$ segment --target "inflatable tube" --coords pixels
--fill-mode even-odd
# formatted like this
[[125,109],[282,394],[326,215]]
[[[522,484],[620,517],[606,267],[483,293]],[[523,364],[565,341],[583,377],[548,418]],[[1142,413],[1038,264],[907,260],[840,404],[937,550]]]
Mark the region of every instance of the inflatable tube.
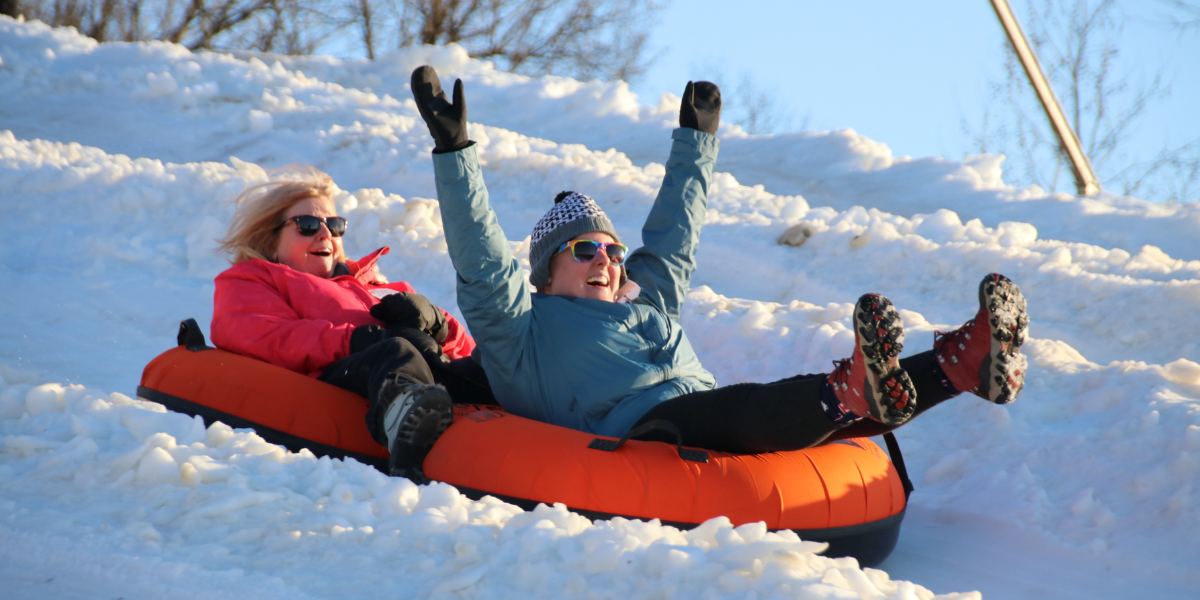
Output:
[[[488,494],[528,509],[539,503],[559,503],[594,520],[615,517],[655,519],[686,530],[716,516],[727,516],[734,525],[762,521],[772,530],[792,529],[803,539],[830,542],[829,556],[855,556],[863,566],[874,566],[887,557],[896,544],[906,505],[905,487],[895,467],[879,447],[867,439],[842,440],[806,450],[755,455],[737,455],[636,440],[623,442],[521,418],[493,406],[455,405],[455,422],[440,438],[423,464],[427,477],[453,485],[474,500]],[[205,346],[193,322],[181,330],[180,345],[155,358],[145,368],[137,396],[182,413],[201,416],[208,425],[219,420],[233,427],[254,429],[264,439],[296,451],[305,448],[320,456],[351,458],[386,471],[387,451],[371,439],[364,423],[368,402],[359,396],[308,377],[260,361]]]

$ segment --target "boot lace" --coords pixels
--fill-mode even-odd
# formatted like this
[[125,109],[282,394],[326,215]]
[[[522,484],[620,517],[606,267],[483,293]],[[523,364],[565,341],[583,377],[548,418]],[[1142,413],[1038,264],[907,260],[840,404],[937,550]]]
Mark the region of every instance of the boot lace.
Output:
[[828,380],[836,391],[843,392],[849,389],[848,381],[853,364],[852,359],[841,359],[833,360],[834,369],[829,373]]
[[966,350],[967,344],[972,338],[970,331],[975,322],[971,320],[961,327],[949,332],[934,331],[935,338],[934,343],[935,354],[939,362],[948,362],[952,365],[957,365],[959,361],[959,353]]

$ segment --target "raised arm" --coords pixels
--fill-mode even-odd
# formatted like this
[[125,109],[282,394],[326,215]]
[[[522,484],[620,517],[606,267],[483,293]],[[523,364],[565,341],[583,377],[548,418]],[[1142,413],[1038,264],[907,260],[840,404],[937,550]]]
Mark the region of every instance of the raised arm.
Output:
[[484,357],[485,363],[510,373],[523,355],[529,337],[531,300],[528,285],[492,209],[479,165],[476,147],[466,137],[466,105],[461,81],[456,81],[453,104],[447,100],[436,73],[431,67],[423,66],[415,70],[412,76],[412,90],[417,104],[435,142],[433,157],[436,187],[449,254],[457,274],[457,298],[460,309]]
[[687,84],[681,104],[680,127],[672,132],[673,142],[662,186],[644,225],[642,233],[643,245],[630,256],[626,264],[629,277],[642,288],[636,302],[654,305],[674,319],[678,319],[681,304],[690,286],[690,279],[695,267],[695,257],[705,216],[708,192],[719,148],[719,141],[715,136],[719,123],[721,100],[719,88],[714,84],[702,81]]

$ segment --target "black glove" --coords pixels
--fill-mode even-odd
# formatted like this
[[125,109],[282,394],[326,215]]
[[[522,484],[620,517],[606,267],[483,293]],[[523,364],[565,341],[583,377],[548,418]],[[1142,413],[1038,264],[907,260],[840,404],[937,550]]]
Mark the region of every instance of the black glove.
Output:
[[387,330],[380,326],[371,324],[356,327],[352,332],[349,349],[351,354],[356,354],[368,348],[377,343],[394,336],[388,333]]
[[446,364],[450,362],[449,356],[445,355],[440,344],[426,332],[419,329],[400,327],[398,328],[388,328],[387,333],[393,337],[403,338],[412,344],[431,367],[441,364]]
[[693,82],[689,81],[685,89],[681,105],[679,121],[681,127],[691,128],[715,136],[720,123],[721,100],[720,90],[717,85],[706,81]]
[[448,101],[443,91],[436,71],[427,64],[414,70],[411,77],[411,90],[420,113],[427,125],[435,143],[434,153],[447,153],[460,150],[472,144],[467,136],[467,112],[461,79],[456,80],[453,92],[453,105]]
[[444,343],[448,333],[448,328],[444,313],[421,295],[409,292],[386,295],[379,303],[371,308],[370,313],[373,317],[383,322],[388,329],[411,328],[423,331],[439,344]]
[[399,327],[386,329],[377,325],[372,324],[356,327],[352,332],[350,343],[350,354],[356,354],[365,350],[376,344],[392,338],[402,338],[410,342],[429,365],[446,364],[450,362],[449,356],[445,355],[440,344],[426,332],[415,328]]

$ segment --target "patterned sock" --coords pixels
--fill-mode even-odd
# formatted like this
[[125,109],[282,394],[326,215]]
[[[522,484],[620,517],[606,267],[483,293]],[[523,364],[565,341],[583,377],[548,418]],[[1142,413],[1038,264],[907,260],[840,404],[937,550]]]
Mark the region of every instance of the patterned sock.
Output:
[[857,415],[852,412],[843,404],[838,400],[831,383],[826,379],[821,388],[821,396],[820,400],[825,413],[834,423],[843,424],[849,424],[861,420],[864,416]]
[[938,382],[944,391],[952,395],[957,395],[961,393],[953,384],[943,370],[939,361],[935,359],[931,361],[932,363],[932,368],[931,370],[934,377]]

